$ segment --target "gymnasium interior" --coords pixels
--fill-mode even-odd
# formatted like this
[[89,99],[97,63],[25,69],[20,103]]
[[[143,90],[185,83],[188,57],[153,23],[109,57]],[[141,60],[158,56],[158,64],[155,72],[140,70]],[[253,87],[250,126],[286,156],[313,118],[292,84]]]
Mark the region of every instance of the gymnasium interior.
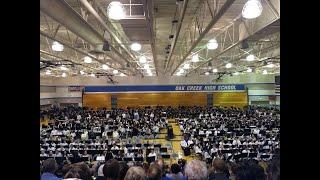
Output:
[[200,180],[209,179],[256,180],[271,180],[280,179],[280,0],[88,0],[40,0],[40,180],[65,179],[108,179],[116,180],[177,179]]

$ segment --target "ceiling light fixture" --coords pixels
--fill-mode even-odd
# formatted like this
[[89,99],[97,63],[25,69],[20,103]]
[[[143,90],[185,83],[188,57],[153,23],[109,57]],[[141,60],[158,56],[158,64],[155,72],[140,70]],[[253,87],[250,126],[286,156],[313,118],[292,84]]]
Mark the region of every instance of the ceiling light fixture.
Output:
[[271,64],[266,65],[267,68],[273,68],[275,65],[271,63]]
[[247,19],[252,19],[256,18],[260,16],[263,10],[263,8],[261,4],[260,0],[248,0],[245,4],[242,10],[242,16]]
[[67,76],[66,73],[62,73],[62,77],[66,77]]
[[192,57],[192,60],[190,61],[194,62],[198,62],[199,61],[199,57],[198,54],[194,54]]
[[249,67],[247,70],[248,73],[251,73],[252,71],[251,67],[250,69]]
[[150,69],[147,69],[146,71],[148,74],[152,73]]
[[52,50],[54,51],[58,51],[59,52],[63,51],[64,47],[63,45],[56,41],[55,40],[52,44]]
[[69,69],[63,65],[59,67],[61,68],[60,69],[64,71],[67,71]]
[[124,18],[125,16],[125,12],[123,4],[117,1],[113,1],[108,5],[107,9],[107,13],[109,18],[115,20],[120,20]]
[[121,73],[120,76],[124,77],[126,75],[123,73]]
[[218,71],[216,68],[211,71],[214,73],[218,72]]
[[113,74],[118,74],[119,71],[115,69],[114,71],[113,69]]
[[102,65],[102,69],[107,70],[109,69],[108,65],[104,64]]
[[91,73],[90,75],[91,77],[95,77],[95,74]]
[[209,72],[205,72],[205,74],[206,76],[210,74]]
[[232,64],[230,63],[228,63],[224,66],[227,68],[231,68],[232,66]]
[[246,60],[250,62],[250,61],[254,61],[255,57],[255,56],[251,54],[247,56],[246,59]]
[[207,43],[207,49],[212,50],[217,49],[218,48],[218,44],[216,39],[212,39],[208,41],[210,42]]
[[87,63],[92,63],[92,58],[88,56],[85,56],[84,58],[84,62]]
[[51,75],[51,71],[49,70],[47,70],[45,74],[47,75]]
[[141,49],[141,44],[134,42],[136,43],[132,43],[131,46],[130,46],[133,51],[140,51]]
[[184,63],[183,69],[189,69],[190,68],[190,64],[186,63],[185,65]]
[[142,56],[139,58],[139,62],[143,64],[147,62],[147,58],[144,56]]
[[80,71],[80,74],[83,75],[86,73],[84,71]]
[[186,71],[184,69],[180,69],[179,73],[182,74]]
[[262,74],[264,74],[264,75],[269,73],[266,71],[268,70],[263,70]]
[[144,69],[149,69],[149,67],[150,69],[149,64],[145,64],[144,67]]

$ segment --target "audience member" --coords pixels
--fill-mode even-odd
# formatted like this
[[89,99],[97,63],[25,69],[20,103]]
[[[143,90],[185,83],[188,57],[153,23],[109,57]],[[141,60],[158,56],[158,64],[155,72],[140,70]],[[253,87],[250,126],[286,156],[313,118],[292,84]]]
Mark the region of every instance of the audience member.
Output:
[[182,173],[181,171],[181,167],[177,164],[172,164],[171,167],[171,173],[166,175],[166,177],[170,180],[184,180],[186,179]]
[[162,178],[162,171],[159,165],[155,163],[152,163],[149,168],[147,174],[148,180],[161,180]]
[[120,166],[118,161],[114,159],[110,159],[112,160],[108,160],[103,167],[103,172],[104,176],[106,179],[107,180],[117,180],[119,176],[119,174]]
[[119,165],[119,180],[124,180],[124,179],[129,168],[129,167],[126,162],[120,162]]
[[229,179],[227,174],[225,173],[227,169],[227,166],[226,166],[224,161],[221,159],[217,158],[215,159],[214,159],[212,163],[213,170],[214,171],[210,172],[209,177],[210,180],[227,180]]
[[124,180],[147,180],[147,177],[145,172],[143,168],[138,166],[132,166],[134,167],[130,167],[127,172],[125,177]]
[[208,172],[207,167],[205,162],[198,160],[193,160],[189,162],[187,162],[187,163],[184,170],[185,176],[187,180],[206,180],[208,176]]
[[55,174],[55,173],[58,168],[58,166],[56,162],[53,158],[49,158],[49,159],[44,160],[42,166],[42,171],[41,180],[60,180],[60,178],[58,178]]

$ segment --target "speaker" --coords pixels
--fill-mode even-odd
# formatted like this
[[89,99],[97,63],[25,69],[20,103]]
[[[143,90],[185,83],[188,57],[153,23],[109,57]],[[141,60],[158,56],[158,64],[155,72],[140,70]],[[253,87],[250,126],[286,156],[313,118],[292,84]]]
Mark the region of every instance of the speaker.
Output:
[[110,47],[108,41],[105,41],[103,45],[103,51],[110,51]]
[[241,49],[245,49],[249,48],[249,44],[248,44],[247,40],[243,40],[241,44]]

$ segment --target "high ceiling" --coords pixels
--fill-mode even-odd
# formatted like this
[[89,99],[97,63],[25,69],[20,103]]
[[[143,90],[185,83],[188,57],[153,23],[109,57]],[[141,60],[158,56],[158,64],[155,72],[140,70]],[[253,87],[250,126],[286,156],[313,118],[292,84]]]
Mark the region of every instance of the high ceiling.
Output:
[[[251,20],[246,19],[241,16],[242,9],[247,0],[119,0],[124,6],[126,14],[125,18],[117,21],[108,18],[107,8],[112,0],[40,0],[40,76],[61,77],[64,72],[66,76],[136,76],[180,76],[219,75],[235,75],[243,73],[261,73],[265,71],[269,73],[279,73],[280,67],[280,17],[279,0],[261,0],[263,11],[259,17]],[[214,50],[207,49],[207,42],[213,38],[217,40],[218,48]],[[63,51],[53,51],[52,44],[55,40],[64,46]],[[130,45],[136,41],[142,45],[141,50],[137,52],[130,49]],[[141,56],[146,56],[150,71],[146,69],[145,64],[138,61]],[[197,53],[199,57],[199,62],[191,62],[192,57]],[[84,63],[85,56],[93,58],[91,63]],[[254,61],[247,61],[246,57],[250,54],[254,55]],[[231,69],[224,66],[228,63],[232,63]],[[190,68],[185,68],[185,64],[189,64]],[[60,68],[64,65],[68,70]],[[247,72],[248,68],[252,69],[252,72]],[[102,68],[105,63],[108,67]],[[119,73],[112,72],[116,69]],[[109,48],[103,48],[109,44]]]

